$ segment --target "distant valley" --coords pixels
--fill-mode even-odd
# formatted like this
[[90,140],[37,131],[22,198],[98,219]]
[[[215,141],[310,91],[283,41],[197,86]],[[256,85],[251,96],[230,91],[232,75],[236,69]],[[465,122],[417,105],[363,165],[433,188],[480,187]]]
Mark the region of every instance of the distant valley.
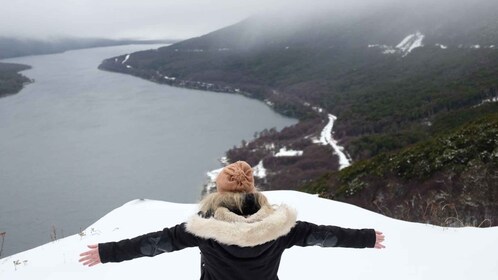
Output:
[[[97,47],[131,44],[143,44],[162,43],[169,44],[174,42],[174,40],[121,40],[117,40],[94,38],[64,38],[47,40],[31,39],[24,39],[5,37],[0,37],[0,59],[31,55],[50,54],[62,52],[70,50]],[[20,91],[25,83],[34,82],[18,72],[31,68],[30,66],[0,62],[0,97],[14,94]]]
[[[155,82],[177,86],[241,94],[263,101],[280,113],[301,119],[298,124],[280,131],[270,129],[257,133],[255,139],[227,151],[228,162],[244,159],[265,169],[267,175],[258,182],[263,189],[295,189],[318,193],[326,197],[353,203],[368,209],[407,220],[455,226],[472,225],[488,226],[498,224],[498,23],[496,19],[498,4],[490,1],[443,2],[439,4],[418,3],[401,3],[352,14],[334,10],[324,10],[310,16],[290,15],[258,16],[200,37],[180,42],[160,49],[127,54],[107,59],[100,65],[100,69],[130,74]],[[332,132],[354,164],[342,170],[333,149],[316,141],[329,119],[329,114],[338,117]],[[299,151],[285,156],[275,156],[282,150]]]
[[175,42],[175,40],[145,40],[123,39],[81,38],[74,37],[70,38],[44,39],[13,38],[11,37],[0,37],[0,59],[31,55],[49,54],[58,53],[70,50],[99,47],[133,44],[154,44],[159,43],[170,44]]

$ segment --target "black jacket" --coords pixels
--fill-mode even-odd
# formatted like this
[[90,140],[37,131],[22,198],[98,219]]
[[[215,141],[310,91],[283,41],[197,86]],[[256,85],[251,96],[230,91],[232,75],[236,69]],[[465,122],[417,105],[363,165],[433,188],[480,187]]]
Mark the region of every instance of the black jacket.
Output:
[[296,220],[296,212],[284,205],[274,209],[262,208],[256,213],[248,217],[240,216],[224,208],[219,208],[212,217],[207,218],[197,215],[193,217],[188,221],[170,228],[117,242],[99,243],[99,252],[102,263],[111,262],[119,262],[145,256],[153,256],[166,252],[171,252],[190,247],[199,247],[201,254],[201,279],[206,280],[246,280],[278,280],[277,274],[281,256],[284,250],[295,245],[300,246],[344,247],[358,248],[374,247],[376,238],[374,229],[347,229],[334,226],[324,226]]

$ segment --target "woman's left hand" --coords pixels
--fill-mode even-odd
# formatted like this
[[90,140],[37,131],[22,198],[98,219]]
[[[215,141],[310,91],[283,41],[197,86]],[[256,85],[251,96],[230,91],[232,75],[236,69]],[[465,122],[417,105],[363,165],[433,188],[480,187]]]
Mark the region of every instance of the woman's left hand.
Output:
[[88,265],[90,267],[98,264],[101,263],[100,257],[98,249],[98,244],[93,244],[95,245],[88,245],[89,250],[80,254],[82,258],[78,260],[84,265]]

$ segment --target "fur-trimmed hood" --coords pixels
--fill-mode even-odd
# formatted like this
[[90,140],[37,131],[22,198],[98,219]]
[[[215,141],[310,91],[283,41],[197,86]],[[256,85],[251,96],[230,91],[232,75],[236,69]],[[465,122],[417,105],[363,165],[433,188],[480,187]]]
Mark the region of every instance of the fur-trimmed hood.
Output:
[[217,209],[212,217],[206,218],[196,215],[192,216],[186,223],[186,230],[191,233],[202,238],[209,239],[213,239],[225,245],[236,245],[242,247],[251,247],[263,244],[276,239],[289,233],[296,223],[297,214],[295,210],[285,205],[271,207],[265,206],[252,215],[246,217],[238,215],[223,207]]

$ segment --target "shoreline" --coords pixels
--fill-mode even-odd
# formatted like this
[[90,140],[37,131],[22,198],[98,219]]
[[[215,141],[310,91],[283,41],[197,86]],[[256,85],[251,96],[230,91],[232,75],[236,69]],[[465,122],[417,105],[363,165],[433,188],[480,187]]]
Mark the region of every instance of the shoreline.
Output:
[[0,98],[4,98],[10,96],[15,95],[22,91],[26,85],[30,84],[36,81],[20,73],[21,72],[27,70],[32,69],[32,66],[23,64],[16,63],[4,62],[0,61],[0,82],[3,82],[4,84],[0,89]]
[[[201,195],[208,193],[214,188],[214,178],[228,161],[233,162],[240,160],[245,160],[254,168],[255,172],[265,171],[263,176],[256,176],[257,183],[264,190],[279,190],[283,189],[298,190],[307,182],[316,178],[317,174],[333,170],[339,171],[351,165],[352,160],[345,147],[339,144],[340,140],[334,139],[334,133],[332,129],[337,117],[325,111],[321,108],[305,102],[299,103],[294,100],[289,100],[302,108],[312,113],[314,117],[307,119],[297,118],[297,123],[283,129],[279,132],[274,133],[281,135],[283,130],[292,131],[293,139],[278,140],[278,136],[268,139],[262,140],[264,132],[260,132],[256,137],[245,144],[227,150],[224,155],[220,155],[221,167],[214,168],[206,173]],[[107,59],[100,64],[98,70],[131,75],[155,83],[176,87],[215,92],[237,94],[250,98],[256,99],[264,103],[277,113],[283,116],[290,117],[277,109],[279,104],[274,101],[242,90],[236,86],[224,84],[220,85],[199,81],[186,81],[163,75],[157,71],[136,69],[126,64],[130,58],[130,54],[125,54],[120,56]],[[296,161],[306,164],[309,160],[325,163],[321,166],[314,167],[311,171],[298,166],[296,170],[288,166],[285,162]],[[295,145],[303,142],[307,143],[303,149],[298,149]],[[303,131],[300,127],[306,125],[311,126],[307,131]],[[279,96],[277,90],[270,90],[272,95]],[[280,151],[294,151],[282,156]],[[290,184],[281,183],[291,177]]]

